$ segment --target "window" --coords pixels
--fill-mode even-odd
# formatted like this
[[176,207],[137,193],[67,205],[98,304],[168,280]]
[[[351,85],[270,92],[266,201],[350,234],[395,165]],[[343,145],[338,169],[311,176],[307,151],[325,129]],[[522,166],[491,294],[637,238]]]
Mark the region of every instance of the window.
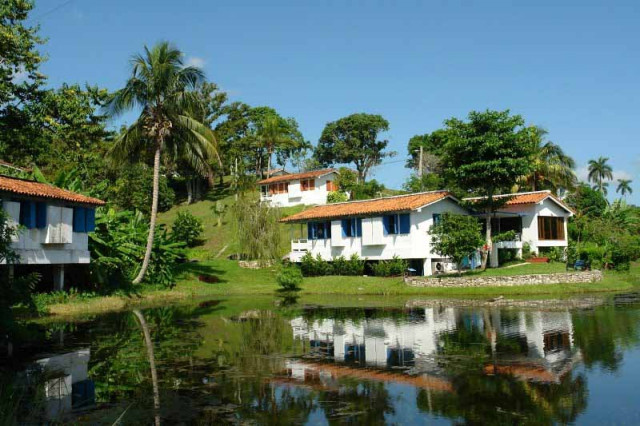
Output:
[[432,215],[433,219],[433,223],[434,225],[438,225],[440,223],[441,219],[441,214],[437,213],[435,213]]
[[36,228],[41,229],[42,229],[46,228],[47,224],[47,204],[43,202],[37,202],[36,205]]
[[343,238],[350,237],[362,237],[362,219],[358,218],[351,218],[349,219],[344,219],[341,221],[342,233]]
[[564,218],[558,217],[538,216],[538,236],[539,240],[565,240],[564,227]]
[[326,182],[326,188],[327,192],[330,192],[337,191],[337,188],[333,181],[329,180],[327,181]]
[[269,185],[269,189],[271,194],[278,194],[287,193],[288,191],[288,182],[284,182],[282,183],[274,183]]
[[325,239],[331,239],[331,222],[327,221],[325,222],[309,222],[307,225],[308,235],[308,239],[312,240]]
[[406,234],[410,233],[410,216],[407,212],[407,214],[402,214],[388,215],[383,217],[383,227],[385,235],[396,234]]
[[23,226],[28,229],[32,229],[36,227],[36,203],[33,201],[21,201],[20,205],[19,224]]
[[301,191],[307,191],[314,190],[315,188],[315,179],[301,179],[300,182]]
[[79,207],[73,207],[73,232],[78,232],[82,233],[93,232],[95,229],[95,209],[91,208]]

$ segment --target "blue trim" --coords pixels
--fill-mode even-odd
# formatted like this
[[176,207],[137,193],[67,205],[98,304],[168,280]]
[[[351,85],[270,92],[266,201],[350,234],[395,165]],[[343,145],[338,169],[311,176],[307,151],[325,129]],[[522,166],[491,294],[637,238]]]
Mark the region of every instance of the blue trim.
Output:
[[36,227],[36,203],[33,201],[20,201],[20,210],[19,223],[24,226],[28,229],[32,229]]
[[347,219],[343,219],[342,221],[341,219],[342,237],[345,238],[348,236],[347,228],[348,230],[348,221]]
[[357,218],[356,221],[356,236],[358,237],[362,237],[362,220],[361,218]]
[[95,229],[95,209],[91,208],[87,208],[86,210],[85,223],[86,232],[93,232]]
[[86,232],[86,223],[85,219],[86,215],[85,212],[85,208],[81,207],[73,207],[73,232],[78,232],[82,233]]
[[46,228],[47,224],[47,204],[44,202],[37,202],[36,205],[36,228],[41,229],[42,229]]
[[399,233],[402,234],[409,234],[410,232],[410,214],[400,214],[399,217]]

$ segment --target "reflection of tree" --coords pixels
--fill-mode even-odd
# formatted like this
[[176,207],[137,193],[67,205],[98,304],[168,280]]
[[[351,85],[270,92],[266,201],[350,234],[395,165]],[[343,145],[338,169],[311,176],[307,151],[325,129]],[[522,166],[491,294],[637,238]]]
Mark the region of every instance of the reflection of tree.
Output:
[[143,314],[138,310],[134,310],[133,313],[138,320],[144,336],[144,340],[149,364],[151,373],[154,405],[155,417],[155,422],[156,426],[160,426],[160,416],[159,412],[160,408],[160,397],[159,392],[157,371],[156,368],[154,351],[149,328]]
[[374,424],[385,424],[385,414],[393,414],[395,410],[388,391],[383,382],[347,380],[340,380],[340,388],[336,391],[322,391],[319,396],[320,406],[324,408],[325,414],[330,424],[337,424],[350,423],[367,425]]
[[640,311],[636,308],[608,306],[602,306],[590,311],[577,311],[572,316],[575,344],[581,351],[586,367],[592,367],[598,364],[610,370],[614,371],[618,369],[622,360],[622,351],[640,342]]

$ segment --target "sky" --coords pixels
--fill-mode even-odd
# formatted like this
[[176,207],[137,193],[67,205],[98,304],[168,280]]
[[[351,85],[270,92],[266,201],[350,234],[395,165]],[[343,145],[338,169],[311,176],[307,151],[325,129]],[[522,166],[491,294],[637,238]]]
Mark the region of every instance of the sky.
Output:
[[398,155],[375,169],[372,176],[390,188],[400,188],[410,172],[404,165],[409,137],[440,129],[445,118],[465,118],[470,110],[507,109],[524,117],[527,123],[541,126],[548,130],[548,136],[576,160],[578,177],[585,178],[587,160],[601,156],[609,157],[616,178],[633,179],[634,194],[628,200],[640,205],[640,42],[640,2],[632,1],[374,1],[293,1],[37,0],[29,23],[39,23],[48,42],[40,49],[50,57],[42,68],[52,86],[68,83],[88,83],[112,90],[122,87],[129,73],[128,58],[159,41],[170,41],[185,53],[185,62],[202,67],[209,78],[230,94],[230,100],[273,107],[283,116],[295,117],[305,138],[315,145],[326,123],[356,112],[380,114],[390,122],[390,131],[382,135]]

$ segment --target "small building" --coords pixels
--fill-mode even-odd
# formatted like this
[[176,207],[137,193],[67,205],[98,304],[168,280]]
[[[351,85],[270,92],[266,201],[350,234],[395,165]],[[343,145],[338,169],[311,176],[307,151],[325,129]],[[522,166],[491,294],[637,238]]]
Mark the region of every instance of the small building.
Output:
[[[528,244],[533,252],[540,255],[551,248],[558,247],[565,249],[568,245],[567,221],[574,212],[562,201],[556,197],[549,191],[540,191],[498,195],[493,198],[507,198],[507,200],[492,217],[492,235],[497,235],[509,231],[514,231],[516,236],[514,241],[504,241],[494,244],[490,258],[492,267],[498,266],[498,250],[503,249],[516,250],[521,257],[524,242]],[[482,196],[463,199],[472,202],[482,200]],[[479,214],[484,218],[485,214]]]
[[[95,229],[95,209],[105,204],[103,201],[46,184],[22,179],[0,176],[0,198],[2,207],[8,216],[9,223],[19,228],[19,233],[14,239],[12,246],[19,258],[17,264],[22,266],[49,265],[53,273],[53,282],[56,289],[64,289],[65,265],[90,264],[90,256],[88,248],[88,233]],[[9,265],[11,274],[15,265]]]
[[327,203],[327,198],[329,193],[337,190],[336,180],[339,172],[335,169],[324,169],[300,173],[288,174],[282,174],[265,179],[258,182],[260,186],[260,200],[274,207],[285,207],[297,205],[323,205]]
[[389,260],[396,256],[407,260],[412,268],[420,275],[431,275],[434,270],[452,269],[453,265],[446,259],[432,251],[429,230],[442,213],[469,214],[448,191],[427,192],[359,201],[354,201],[317,206],[285,218],[280,222],[301,225],[300,234],[307,237],[292,240],[291,262],[299,262],[306,253],[311,253],[314,257],[318,255],[328,261],[340,256],[349,257],[356,253],[360,258],[371,260]]

